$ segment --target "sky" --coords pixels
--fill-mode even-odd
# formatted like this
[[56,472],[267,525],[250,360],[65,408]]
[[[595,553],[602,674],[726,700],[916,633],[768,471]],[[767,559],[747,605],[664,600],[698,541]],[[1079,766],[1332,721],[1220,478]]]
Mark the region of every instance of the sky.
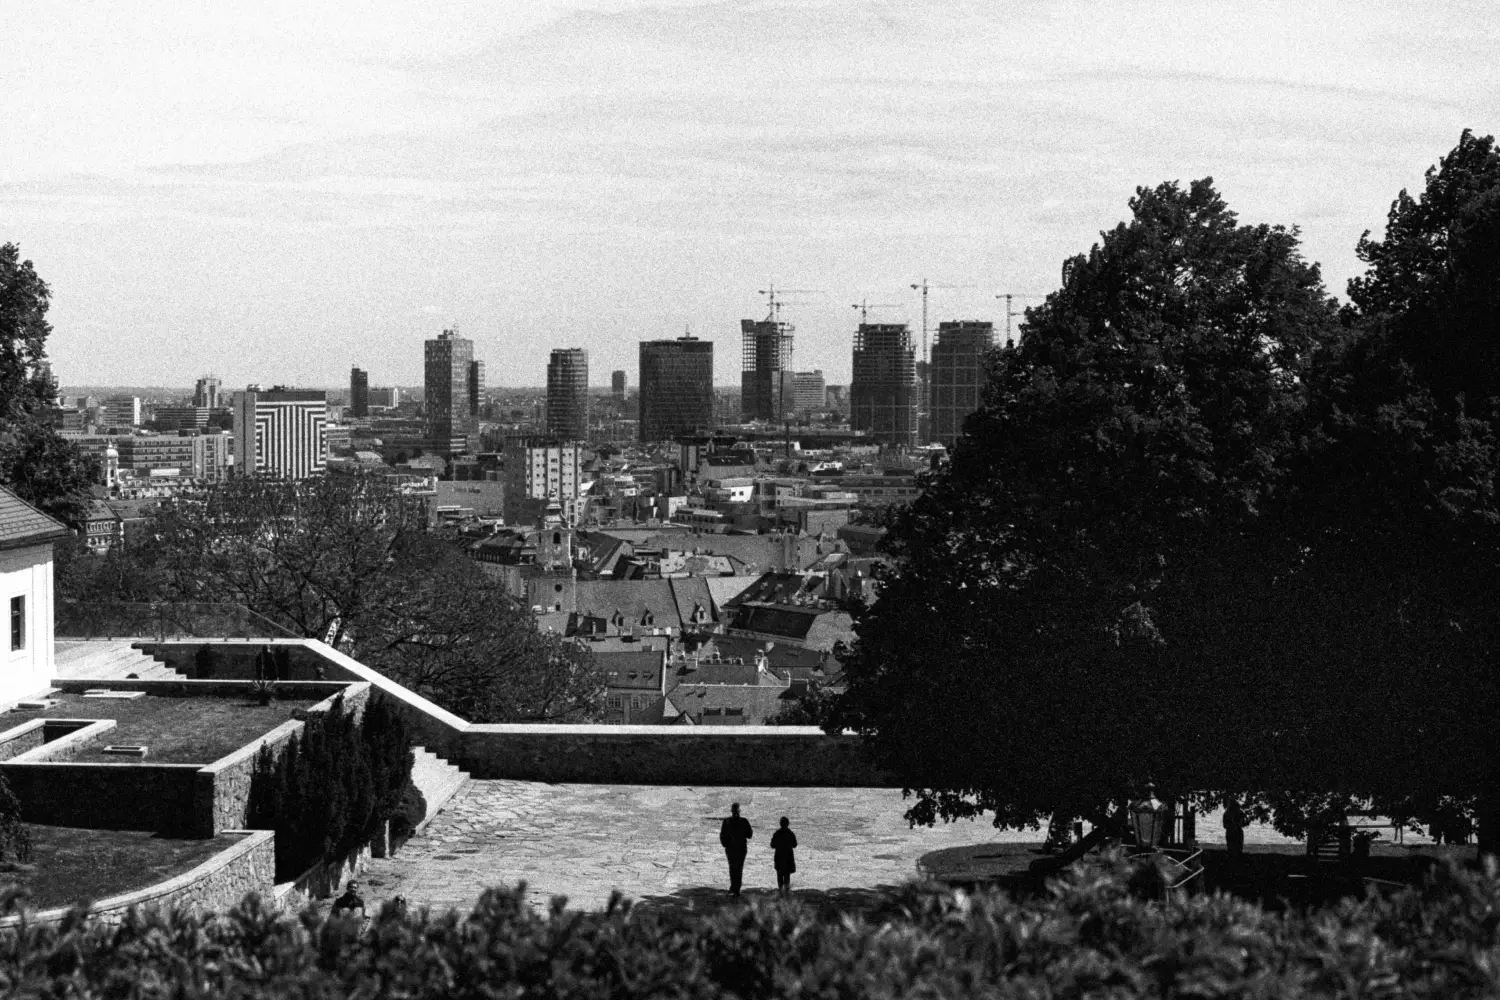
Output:
[[241,384],[347,385],[349,366],[368,368],[372,385],[420,385],[422,341],[453,325],[474,341],[491,385],[543,385],[550,348],[585,346],[596,386],[621,367],[636,385],[639,341],[692,333],[715,341],[716,382],[738,383],[740,319],[764,317],[768,286],[790,289],[781,317],[797,326],[794,367],[847,383],[857,302],[871,303],[870,321],[909,322],[920,340],[921,298],[909,286],[928,280],[928,321],[1006,318],[1002,294],[1043,296],[1058,285],[1061,263],[1125,217],[1135,187],[1209,176],[1244,222],[1296,225],[1335,295],[1361,267],[1353,249],[1364,230],[1381,230],[1392,200],[1457,143],[1464,127],[1489,135],[1500,129],[1500,21],[1491,2],[967,2],[526,0],[213,3],[7,1],[0,62],[6,129],[0,144],[0,242],[15,242],[52,288],[53,369],[64,384],[183,385],[208,372]]

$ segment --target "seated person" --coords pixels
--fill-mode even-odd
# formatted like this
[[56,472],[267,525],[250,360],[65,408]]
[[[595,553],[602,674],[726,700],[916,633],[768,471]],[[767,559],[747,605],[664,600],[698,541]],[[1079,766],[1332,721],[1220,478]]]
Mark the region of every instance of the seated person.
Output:
[[366,909],[364,901],[357,891],[359,884],[355,881],[351,880],[347,885],[344,893],[335,900],[330,911],[330,916],[335,916],[347,911],[351,913],[357,908],[362,916],[366,916]]

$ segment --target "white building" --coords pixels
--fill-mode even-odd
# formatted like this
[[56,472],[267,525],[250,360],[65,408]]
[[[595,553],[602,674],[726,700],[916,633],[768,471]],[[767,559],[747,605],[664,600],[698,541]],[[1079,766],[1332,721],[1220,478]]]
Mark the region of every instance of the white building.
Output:
[[54,657],[53,542],[71,534],[66,527],[0,486],[0,609],[5,615],[4,635],[0,640],[0,703],[13,701],[49,687],[56,674]]
[[101,415],[104,425],[115,427],[138,426],[142,423],[141,398],[133,396],[114,396],[105,399],[102,408]]
[[565,508],[580,496],[582,479],[580,448],[570,444],[538,443],[534,444],[507,444],[502,453],[504,470],[506,521],[514,524],[525,518],[528,507],[526,501],[558,500]]
[[327,453],[327,404],[325,390],[296,390],[279,386],[267,391],[251,385],[245,392],[236,393],[234,404],[234,465],[238,474],[276,476],[291,479],[303,479],[326,470]]

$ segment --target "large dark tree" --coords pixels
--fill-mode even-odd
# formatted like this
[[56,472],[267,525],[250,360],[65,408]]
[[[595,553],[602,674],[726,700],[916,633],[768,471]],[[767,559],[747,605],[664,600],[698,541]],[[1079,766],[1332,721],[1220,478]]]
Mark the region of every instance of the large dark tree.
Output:
[[1423,819],[1462,816],[1499,770],[1490,749],[1498,572],[1494,509],[1493,344],[1496,169],[1492,145],[1467,135],[1416,200],[1401,196],[1384,243],[1361,243],[1372,273],[1351,288],[1355,303],[1338,322],[1313,266],[1300,259],[1294,230],[1239,225],[1207,182],[1139,191],[1131,218],[1065,267],[1062,288],[1029,314],[1019,347],[998,354],[985,408],[971,419],[952,459],[889,536],[898,562],[877,604],[857,622],[859,641],[845,667],[851,690],[833,724],[854,725],[917,791],[916,822],[994,811],[998,824],[1024,823],[1050,810],[1091,816],[1153,779],[1163,791],[1213,801],[1220,791],[1248,794],[1256,811],[1294,832],[1314,813],[1358,804]]
[[89,488],[96,476],[95,464],[84,459],[76,446],[60,438],[47,419],[46,410],[54,404],[57,388],[46,358],[45,342],[52,329],[46,320],[51,294],[29,260],[22,261],[16,244],[0,244],[0,482],[34,505],[63,520],[76,520],[85,512]]
[[858,641],[845,665],[850,690],[837,724],[852,725],[870,737],[872,748],[920,793],[910,817],[922,822],[992,810],[1000,823],[1024,823],[1050,810],[1090,815],[1152,778],[1186,792],[1247,727],[1204,709],[1204,665],[1172,654],[1201,616],[1163,622],[1163,606],[1184,570],[1254,531],[1263,505],[1275,495],[1308,430],[1307,375],[1342,334],[1315,265],[1301,259],[1295,230],[1239,224],[1208,180],[1138,190],[1129,219],[1064,267],[1062,287],[1028,315],[1019,347],[998,352],[984,408],[972,417],[950,463],[933,476],[923,497],[895,522],[888,543],[897,560],[877,603],[857,621]]

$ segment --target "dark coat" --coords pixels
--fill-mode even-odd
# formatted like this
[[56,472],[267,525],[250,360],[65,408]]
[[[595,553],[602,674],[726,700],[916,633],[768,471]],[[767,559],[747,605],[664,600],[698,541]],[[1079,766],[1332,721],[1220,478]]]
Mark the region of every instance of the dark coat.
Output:
[[720,841],[728,855],[742,857],[747,853],[747,842],[754,835],[751,826],[744,817],[730,816],[724,819],[721,826]]
[[794,851],[797,846],[797,840],[794,833],[788,827],[777,830],[772,836],[770,844],[774,852],[774,866],[776,871],[781,874],[790,874],[796,871]]

